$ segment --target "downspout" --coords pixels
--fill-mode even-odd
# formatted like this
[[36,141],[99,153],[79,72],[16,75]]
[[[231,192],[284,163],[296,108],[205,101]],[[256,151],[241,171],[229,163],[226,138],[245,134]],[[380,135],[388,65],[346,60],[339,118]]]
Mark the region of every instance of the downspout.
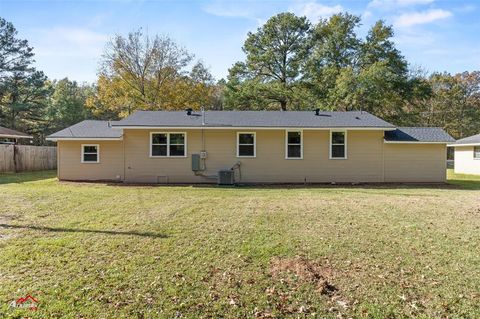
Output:
[[384,140],[385,136],[385,131],[383,131],[382,142],[381,140],[382,146],[382,182],[385,183],[385,149],[384,151],[385,144]]
[[126,180],[126,162],[125,145],[125,136],[123,128],[122,131],[122,138],[123,156],[123,176],[122,181],[125,182]]
[[57,150],[56,148],[57,154],[57,179],[60,180],[61,180],[60,175],[60,144],[61,142],[57,140]]

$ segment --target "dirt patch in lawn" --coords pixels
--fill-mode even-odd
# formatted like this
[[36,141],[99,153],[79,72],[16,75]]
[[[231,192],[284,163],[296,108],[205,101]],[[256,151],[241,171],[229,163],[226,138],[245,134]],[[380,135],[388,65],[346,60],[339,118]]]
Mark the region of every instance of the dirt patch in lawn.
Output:
[[320,263],[309,260],[302,256],[298,256],[293,258],[274,258],[272,259],[270,268],[272,277],[277,279],[289,281],[295,281],[300,284],[307,283],[313,284],[318,292],[321,294],[331,296],[338,290],[332,282],[332,276],[333,276],[331,267],[322,265]]

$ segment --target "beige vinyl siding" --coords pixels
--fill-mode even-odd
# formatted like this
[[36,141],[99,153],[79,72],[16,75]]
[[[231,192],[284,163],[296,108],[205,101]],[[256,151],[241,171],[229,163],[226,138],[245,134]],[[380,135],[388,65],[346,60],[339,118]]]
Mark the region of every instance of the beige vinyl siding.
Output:
[[474,150],[474,146],[455,146],[454,163],[454,167],[455,173],[466,174],[480,174],[480,159],[474,159],[473,154]]
[[446,182],[446,144],[404,144],[386,143],[384,146],[385,168],[385,182]]
[[[58,178],[61,180],[90,180],[94,181],[107,180],[112,181],[119,180],[123,180],[123,141],[58,141]],[[82,144],[99,144],[99,153],[100,159],[99,163],[81,163]]]
[[[246,130],[204,130],[205,148],[207,154],[205,175],[216,176],[219,169],[230,169],[236,162],[241,162],[241,182],[252,183],[279,183],[328,182],[382,182],[382,161],[383,131],[349,131],[347,141],[348,160],[329,160],[329,130],[303,130],[303,159],[285,159],[285,130],[249,130],[256,133],[256,158],[237,158],[236,153],[237,132],[246,132]],[[216,182],[216,179],[197,176],[191,171],[191,154],[200,152],[202,148],[202,130],[179,130],[187,133],[187,158],[150,158],[149,153],[150,133],[156,130],[124,130],[124,137],[126,153],[126,182],[175,183]]]
[[[202,147],[202,130],[149,130],[125,129],[123,135],[124,141],[59,141],[59,178],[66,180],[117,180],[117,176],[126,182],[147,183],[217,183],[216,176],[219,170],[231,168],[235,163],[240,162],[241,176],[236,170],[236,181],[246,183],[294,183],[365,182],[444,182],[446,178],[446,146],[442,144],[393,144],[383,143],[383,131],[353,130],[347,131],[347,159],[329,159],[330,130],[303,130],[303,159],[286,159],[286,131],[281,129],[277,130],[250,130],[256,133],[256,158],[240,158],[236,157],[237,145],[237,132],[244,132],[248,130],[205,130],[203,134],[204,147]],[[150,157],[150,132],[186,132],[186,157]],[[100,144],[100,164],[81,164],[81,144]],[[196,176],[191,169],[191,155],[203,150],[207,151],[206,171],[201,172],[206,176]]]

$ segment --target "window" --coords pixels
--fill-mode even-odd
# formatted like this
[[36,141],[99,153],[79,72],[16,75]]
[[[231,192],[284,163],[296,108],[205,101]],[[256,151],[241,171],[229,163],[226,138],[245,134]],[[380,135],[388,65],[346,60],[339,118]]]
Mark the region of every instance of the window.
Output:
[[302,159],[303,157],[303,144],[302,146],[303,140],[302,131],[287,131],[286,134],[286,158],[289,159]]
[[254,157],[256,156],[255,143],[255,133],[237,133],[237,157]]
[[330,134],[330,159],[345,159],[347,158],[346,135],[347,135],[345,131],[331,131]]
[[81,163],[99,163],[99,145],[97,144],[82,144],[81,161]]
[[151,138],[150,157],[186,157],[186,133],[174,133],[151,133]]
[[474,159],[480,159],[480,146],[474,146],[474,151],[473,155]]

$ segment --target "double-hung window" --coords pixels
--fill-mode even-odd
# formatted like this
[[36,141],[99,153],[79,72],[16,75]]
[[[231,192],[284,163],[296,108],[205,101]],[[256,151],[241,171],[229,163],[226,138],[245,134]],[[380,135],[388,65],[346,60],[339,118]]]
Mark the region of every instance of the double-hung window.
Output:
[[330,134],[330,159],[346,159],[347,157],[347,135],[346,131],[331,131]]
[[237,133],[237,157],[255,157],[256,155],[256,138],[255,133],[245,132],[241,132]]
[[81,147],[81,163],[99,163],[100,158],[99,157],[99,145],[97,144],[82,144]]
[[480,146],[474,146],[473,156],[475,160],[476,159],[480,160]]
[[151,133],[150,142],[150,157],[186,157],[186,133],[173,132],[171,133]]
[[286,158],[289,159],[302,159],[303,157],[303,136],[302,131],[286,131]]

